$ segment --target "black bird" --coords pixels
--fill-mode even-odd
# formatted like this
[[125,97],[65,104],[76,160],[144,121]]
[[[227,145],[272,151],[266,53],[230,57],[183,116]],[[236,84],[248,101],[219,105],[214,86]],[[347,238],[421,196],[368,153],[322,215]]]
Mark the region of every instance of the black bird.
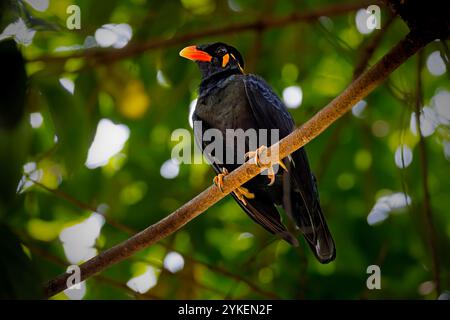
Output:
[[[292,132],[295,127],[293,119],[280,99],[263,79],[255,75],[243,73],[244,62],[241,54],[232,46],[219,42],[217,43],[186,47],[180,52],[181,56],[196,62],[200,70],[202,79],[199,90],[199,95],[193,116],[193,122],[200,121],[202,130],[198,132],[194,129],[197,144],[204,152],[209,142],[201,138],[207,129],[215,128],[223,132],[223,152],[235,160],[238,152],[234,142],[226,138],[226,129],[279,129],[279,140]],[[335,259],[335,245],[321,210],[316,180],[310,169],[305,149],[301,148],[278,163],[282,168],[275,174],[272,169],[267,170],[271,182],[267,184],[267,178],[260,174],[232,193],[236,201],[251,218],[270,232],[279,236],[294,246],[298,246],[298,241],[286,228],[281,221],[276,205],[281,205],[301,231],[320,263],[327,263]],[[239,163],[229,163],[215,154],[206,152],[206,156],[218,175],[214,180],[220,189],[223,176],[237,168]],[[263,149],[262,144],[258,139],[258,150],[248,153],[256,158]],[[249,151],[249,144],[246,139],[245,151]],[[270,136],[266,142],[270,145]]]

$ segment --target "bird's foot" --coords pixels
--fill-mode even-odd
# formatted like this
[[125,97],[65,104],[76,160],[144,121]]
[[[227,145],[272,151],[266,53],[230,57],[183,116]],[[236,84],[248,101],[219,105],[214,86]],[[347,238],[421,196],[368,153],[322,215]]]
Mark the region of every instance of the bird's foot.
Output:
[[247,201],[246,198],[249,199],[254,199],[255,197],[254,193],[250,192],[247,188],[241,186],[234,191],[233,191],[237,198],[245,205],[247,205]]
[[223,192],[223,178],[229,173],[227,169],[226,168],[222,168],[222,173],[221,173],[214,177],[213,181],[216,186],[218,187],[221,192]]
[[[233,191],[237,198],[245,205],[247,204],[246,198],[251,199],[255,198],[255,195],[252,193],[246,188],[241,186],[237,188],[237,189]],[[230,173],[228,171],[226,168],[222,168],[222,173],[218,174],[213,180],[214,184],[218,187],[221,192],[223,192],[223,178]]]
[[269,167],[267,170],[267,176],[270,181],[268,184],[268,186],[270,186],[274,184],[275,180],[275,173],[273,169],[273,167]]
[[267,146],[263,145],[260,147],[255,151],[251,151],[246,153],[245,155],[246,159],[250,158],[254,158],[255,164],[259,167],[263,167],[267,165],[268,169],[267,175],[270,181],[268,185],[271,186],[275,181],[275,173],[273,167],[274,164],[278,164],[287,172],[288,170],[282,160],[279,160],[274,163],[265,164],[261,163],[260,158],[261,154],[267,152]]
[[250,151],[245,154],[245,160],[253,158],[256,165],[256,166],[261,167],[263,167],[267,164],[261,163],[260,159],[260,155],[263,153],[267,152],[267,147],[264,145],[262,145],[254,151]]

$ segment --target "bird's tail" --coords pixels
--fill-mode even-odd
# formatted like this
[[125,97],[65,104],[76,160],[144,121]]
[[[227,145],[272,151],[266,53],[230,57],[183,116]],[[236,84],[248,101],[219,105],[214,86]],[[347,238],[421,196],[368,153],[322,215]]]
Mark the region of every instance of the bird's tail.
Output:
[[[291,214],[288,213],[293,219],[296,225],[302,233],[317,259],[322,263],[328,263],[334,260],[336,256],[336,249],[335,244],[326,222],[319,203],[317,201],[314,206],[306,207],[303,202],[297,200],[295,203],[295,208],[292,208]],[[294,195],[298,197],[298,194]]]
[[[321,210],[320,205],[318,205],[317,208],[313,214],[315,222],[314,225],[315,232],[310,237],[305,234],[305,239],[306,237],[308,243],[317,259],[322,263],[328,263],[334,260],[336,256],[336,249],[334,241],[326,223],[325,219]],[[311,229],[311,227],[308,228]]]
[[[300,178],[289,176],[295,174],[294,170],[285,173],[283,206],[286,212],[295,223],[302,233],[317,259],[322,263],[328,263],[334,260],[336,256],[336,249],[334,241],[328,227],[319,202],[318,195],[315,185],[314,175],[311,181],[314,185],[311,187],[314,191],[314,196],[306,195],[303,188],[308,188],[298,182]],[[294,180],[297,186],[292,189],[291,178]],[[307,179],[301,180],[306,184]]]

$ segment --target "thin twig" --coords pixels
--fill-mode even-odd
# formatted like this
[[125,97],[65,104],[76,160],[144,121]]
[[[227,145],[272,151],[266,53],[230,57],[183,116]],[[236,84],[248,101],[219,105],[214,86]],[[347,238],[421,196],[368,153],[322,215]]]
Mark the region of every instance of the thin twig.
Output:
[[[170,272],[166,273],[164,274],[166,274],[180,278],[188,281],[196,287],[219,295],[224,296],[224,292],[221,291],[216,288],[206,285],[197,281],[196,279],[189,275],[181,272],[174,273]],[[158,269],[163,269],[165,265],[161,262],[143,258],[132,258],[132,261],[148,264]],[[184,258],[186,261],[185,257]],[[160,276],[161,277],[162,273]]]
[[119,289],[121,289],[127,292],[138,299],[143,299],[160,300],[161,298],[150,292],[140,293],[136,292],[130,288],[125,284],[118,281],[114,279],[100,275],[98,275],[93,278],[97,281]]
[[420,171],[421,171],[423,192],[423,204],[424,214],[428,244],[431,252],[433,274],[437,297],[441,291],[440,270],[440,266],[438,252],[438,247],[435,226],[434,228],[431,206],[431,202],[428,181],[428,163],[425,140],[421,131],[420,116],[423,102],[422,81],[421,73],[423,66],[423,50],[420,50],[417,55],[418,59],[417,64],[417,82],[415,108],[415,114],[417,133],[419,137]]
[[140,54],[151,50],[164,48],[189,42],[196,39],[235,33],[281,27],[303,21],[306,22],[313,21],[322,16],[333,16],[342,14],[379,2],[377,1],[364,0],[359,2],[347,3],[327,6],[323,8],[306,12],[296,12],[283,17],[271,18],[265,18],[250,22],[238,23],[185,34],[170,38],[151,39],[147,41],[130,44],[124,48],[116,50],[108,49],[92,49],[80,51],[65,56],[57,55],[45,55],[27,60],[31,62],[41,61],[42,62],[62,62],[72,58],[92,58],[103,63],[108,63]]
[[[450,70],[450,50],[445,39],[440,39],[440,43],[442,47],[442,51],[441,49],[440,52],[441,57],[445,64],[447,70]],[[447,72],[447,75],[450,79],[450,72]]]
[[[219,272],[224,275],[235,280],[235,281],[244,283],[245,284],[253,291],[257,293],[270,299],[280,299],[280,297],[274,293],[264,290],[259,287],[250,281],[223,268],[216,266],[215,265],[213,269],[213,270]],[[199,264],[203,265],[208,268],[212,268],[213,266],[210,265],[204,262],[203,262],[191,257],[188,257],[189,260],[194,261]]]
[[384,36],[394,20],[396,16],[395,15],[391,15],[381,29],[377,32],[375,34],[364,48],[361,54],[353,73],[353,79],[355,79],[366,69],[369,64],[370,59],[372,58],[375,51],[379,46]]
[[[270,155],[276,155],[283,158],[305,145],[320,134],[351,109],[353,105],[374,90],[386,77],[411,56],[431,40],[417,34],[409,34],[386,54],[380,61],[350,84],[343,92],[302,126],[276,144],[272,145],[260,158],[262,163],[270,162]],[[230,173],[224,180],[223,191],[212,185],[194,198],[165,218],[154,224],[123,242],[101,253],[97,256],[80,265],[82,281],[123,260],[166,237],[179,229],[237,188],[265,170],[255,165],[252,161],[248,161]],[[68,274],[64,273],[49,281],[45,289],[47,296],[51,296],[65,289]]]
[[31,181],[34,184],[47,191],[62,199],[63,199],[70,203],[76,207],[87,211],[97,212],[98,209],[77,199],[63,191],[59,189],[54,189],[49,187],[28,175],[26,175],[27,179]]
[[[26,178],[36,185],[60,198],[65,200],[80,209],[93,212],[98,212],[98,209],[91,205],[85,203],[77,199],[63,191],[59,189],[53,189],[32,178],[28,174]],[[112,218],[108,215],[102,214],[104,217],[106,222],[117,229],[129,234],[133,234],[137,232],[129,227],[119,222]]]
[[334,128],[331,136],[328,140],[321,154],[318,162],[319,164],[315,172],[316,177],[319,182],[324,178],[326,172],[330,165],[333,158],[333,153],[339,149],[341,133],[345,126],[345,124],[349,118],[349,115],[345,115],[342,120],[337,123]]

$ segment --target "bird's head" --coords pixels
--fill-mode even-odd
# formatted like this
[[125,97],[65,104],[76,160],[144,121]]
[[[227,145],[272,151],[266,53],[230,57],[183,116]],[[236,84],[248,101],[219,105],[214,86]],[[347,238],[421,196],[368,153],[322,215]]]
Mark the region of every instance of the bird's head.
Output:
[[243,73],[244,62],[242,56],[237,49],[229,45],[217,41],[216,43],[193,46],[189,46],[180,51],[180,56],[195,61],[199,67],[203,78],[206,78],[214,74],[216,74],[226,70],[235,71],[238,73]]

